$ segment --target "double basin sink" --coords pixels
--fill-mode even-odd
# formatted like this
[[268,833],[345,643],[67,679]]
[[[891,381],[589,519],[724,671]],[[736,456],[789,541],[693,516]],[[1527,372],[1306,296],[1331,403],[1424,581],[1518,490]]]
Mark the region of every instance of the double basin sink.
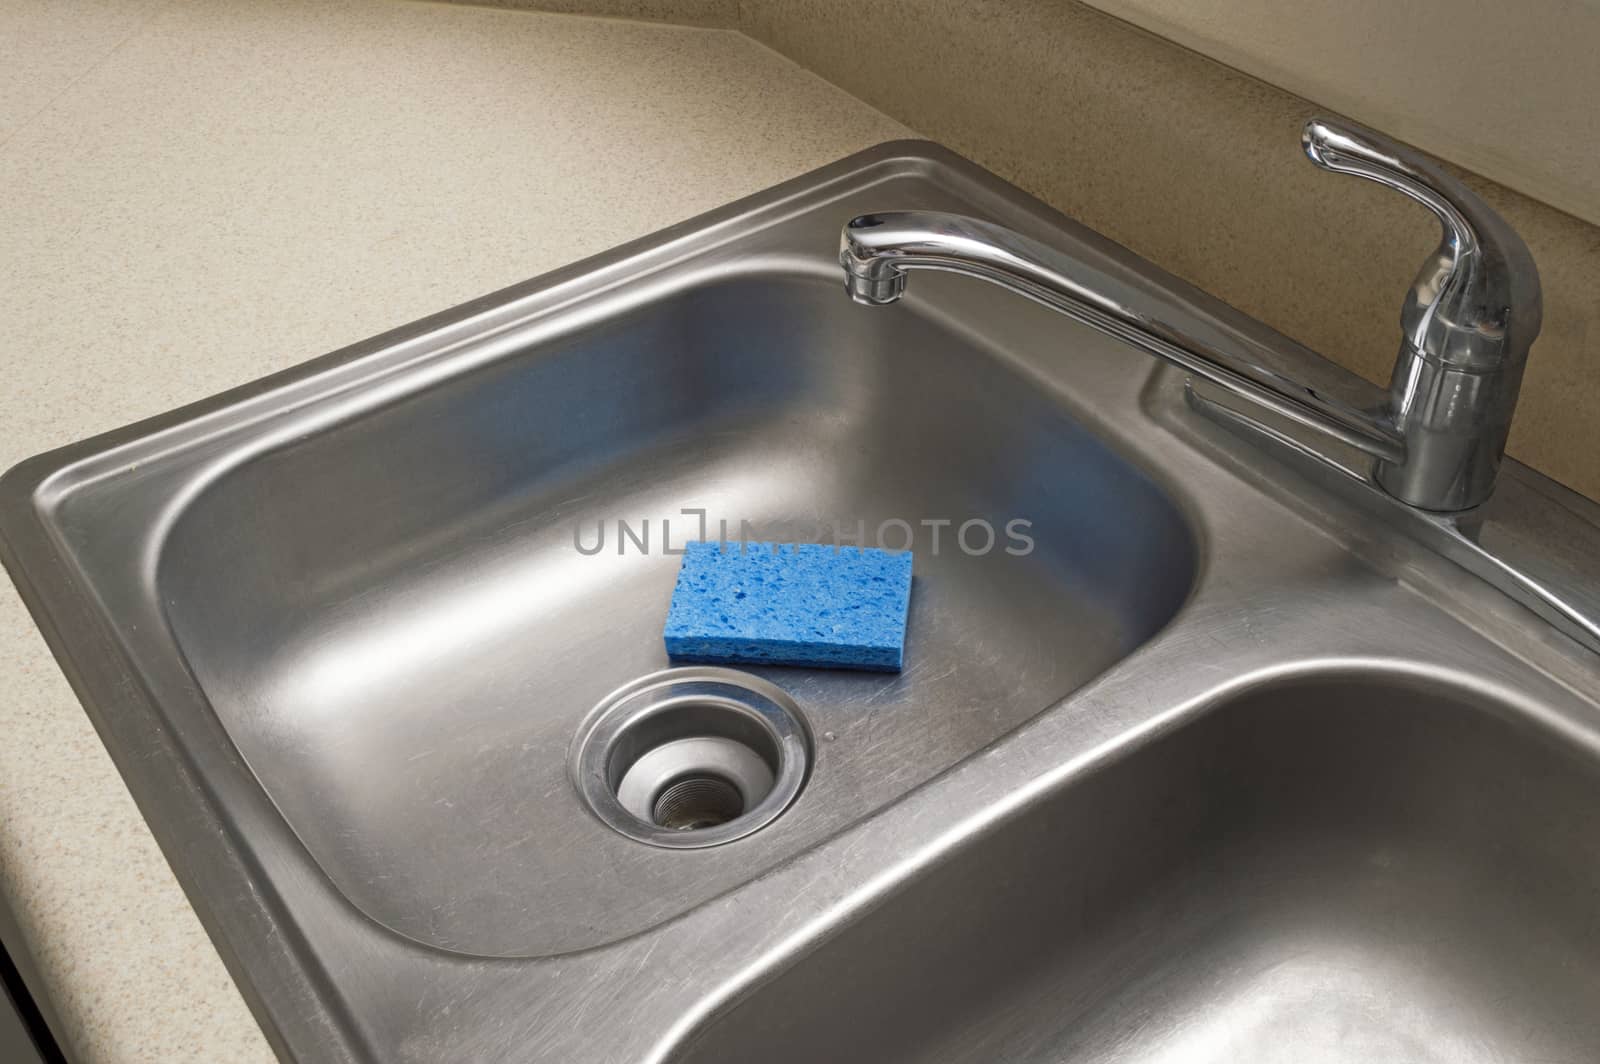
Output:
[[[907,142],[878,148],[640,242],[176,413],[24,463],[0,482],[5,560],[270,1040],[284,1059],[311,1061],[812,1062],[1586,1061],[1600,1056],[1600,708],[1595,655],[1272,451],[1196,414],[1177,375],[1117,342],[987,286],[931,276],[895,308],[863,309],[843,297],[835,253],[843,219],[886,206],[974,214],[1112,263],[1118,249],[941,148]],[[686,538],[912,543],[916,565],[904,673],[751,669],[751,684],[779,690],[804,723],[804,785],[780,817],[724,846],[662,848],[613,830],[587,807],[574,780],[574,745],[609,694],[667,668],[659,630]]]

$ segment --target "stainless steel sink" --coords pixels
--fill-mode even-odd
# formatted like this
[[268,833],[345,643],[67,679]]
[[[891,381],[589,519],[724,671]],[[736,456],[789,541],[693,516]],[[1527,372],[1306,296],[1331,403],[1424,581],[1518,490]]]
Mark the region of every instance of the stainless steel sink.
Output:
[[[992,288],[931,276],[894,308],[859,308],[843,296],[835,252],[843,220],[884,206],[970,214],[1061,245],[1104,272],[1167,286],[1175,310],[1271,344],[1274,336],[940,148],[889,144],[648,239],[185,410],[24,463],[0,481],[3,557],[276,1050],[304,1061],[1589,1060],[1600,1054],[1600,909],[1591,887],[1600,868],[1600,674],[1596,654],[1319,470],[1197,414],[1181,379],[1121,344]],[[701,534],[821,541],[913,533],[916,558],[906,672],[892,676],[765,668],[747,681],[797,709],[808,759],[798,796],[760,830],[703,849],[653,846],[595,816],[573,778],[598,711],[667,666],[659,634],[682,543]],[[1563,580],[1593,581],[1594,508],[1510,462],[1499,487],[1519,523],[1480,515],[1482,551],[1506,541],[1548,552]],[[1293,375],[1334,392],[1349,382],[1328,365],[1304,364]]]

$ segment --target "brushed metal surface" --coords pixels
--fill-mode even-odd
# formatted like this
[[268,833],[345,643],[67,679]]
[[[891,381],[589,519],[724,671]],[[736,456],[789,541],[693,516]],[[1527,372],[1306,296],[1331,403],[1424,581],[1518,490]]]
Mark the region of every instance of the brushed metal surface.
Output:
[[1591,805],[1600,786],[1600,764],[1520,721],[1495,699],[1442,682],[1355,668],[1266,685],[1228,698],[971,840],[711,1025],[676,1061],[1038,1062],[1422,1062],[1585,1061],[1600,1055],[1600,927],[1594,906],[1600,847]]
[[[469,954],[531,957],[585,949],[644,930],[753,876],[940,772],[1067,694],[1151,635],[1183,601],[1193,575],[1193,550],[1178,512],[1134,469],[996,360],[976,356],[928,319],[891,315],[883,325],[841,303],[837,285],[791,270],[712,278],[636,307],[625,291],[607,321],[512,350],[497,361],[210,476],[176,515],[159,551],[152,590],[177,646],[232,742],[323,872],[367,915],[415,940]],[[844,737],[817,754],[813,783],[782,819],[744,844],[687,857],[660,854],[612,832],[590,816],[568,783],[566,751],[591,708],[613,689],[668,665],[660,632],[680,559],[663,551],[658,529],[677,518],[679,545],[698,524],[679,510],[704,507],[711,528],[901,521],[1029,518],[1039,547],[1028,556],[964,554],[951,542],[918,550],[908,669],[889,678],[816,670],[759,669],[798,702],[814,730]],[[649,555],[613,540],[618,518],[657,529]],[[1083,471],[1048,493],[1033,490],[1040,468]],[[599,554],[576,550],[574,528],[589,545],[600,521],[613,526]]]
[[[854,307],[840,290],[835,243],[843,220],[889,206],[978,216],[1060,246],[1104,273],[1170,289],[1174,315],[1250,335],[1331,396],[1352,383],[1271,334],[938,147],[889,144],[645,240],[207,402],[25,463],[0,481],[3,557],[276,1050],[299,1061],[1188,1060],[1552,1059],[1591,1060],[1600,1045],[1593,1022],[1595,840],[1583,812],[1600,799],[1600,676],[1595,655],[1384,513],[1189,409],[1181,379],[1106,337],[990,287],[930,275],[892,309]],[[585,809],[566,771],[583,717],[610,691],[665,664],[659,637],[676,557],[576,549],[573,522],[673,520],[673,542],[687,538],[683,507],[830,536],[839,523],[902,518],[920,531],[906,672],[898,677],[761,669],[805,714],[814,747],[810,778],[790,808],[760,832],[711,849],[663,849],[618,836]],[[1534,532],[1510,513],[1475,542],[1556,558],[1567,582],[1592,586],[1594,522],[1555,498]],[[920,522],[1029,519],[1034,551],[968,556]]]

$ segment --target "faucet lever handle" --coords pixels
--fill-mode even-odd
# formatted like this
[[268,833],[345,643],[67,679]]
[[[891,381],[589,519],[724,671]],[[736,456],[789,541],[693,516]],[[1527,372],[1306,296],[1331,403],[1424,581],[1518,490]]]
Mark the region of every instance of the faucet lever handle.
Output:
[[1428,207],[1441,222],[1444,237],[1437,251],[1424,262],[1401,310],[1405,342],[1417,353],[1451,367],[1478,370],[1506,368],[1518,370],[1541,326],[1541,293],[1536,267],[1526,245],[1505,220],[1464,184],[1422,154],[1363,126],[1318,116],[1305,125],[1301,142],[1310,161],[1329,171],[1356,175],[1392,188]]

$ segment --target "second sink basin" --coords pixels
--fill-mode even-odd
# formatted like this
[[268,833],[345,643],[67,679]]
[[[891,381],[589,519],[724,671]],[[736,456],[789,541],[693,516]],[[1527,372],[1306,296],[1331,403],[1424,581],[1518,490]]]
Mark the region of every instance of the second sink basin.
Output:
[[1274,683],[1236,697],[1105,766],[945,860],[724,1015],[674,1060],[692,1064],[747,1060],[969,1064],[1267,1064],[1580,1061],[1600,1059],[1600,924],[1594,915],[1600,852],[1592,811],[1600,800],[1600,766],[1493,699],[1409,677],[1360,672]]

